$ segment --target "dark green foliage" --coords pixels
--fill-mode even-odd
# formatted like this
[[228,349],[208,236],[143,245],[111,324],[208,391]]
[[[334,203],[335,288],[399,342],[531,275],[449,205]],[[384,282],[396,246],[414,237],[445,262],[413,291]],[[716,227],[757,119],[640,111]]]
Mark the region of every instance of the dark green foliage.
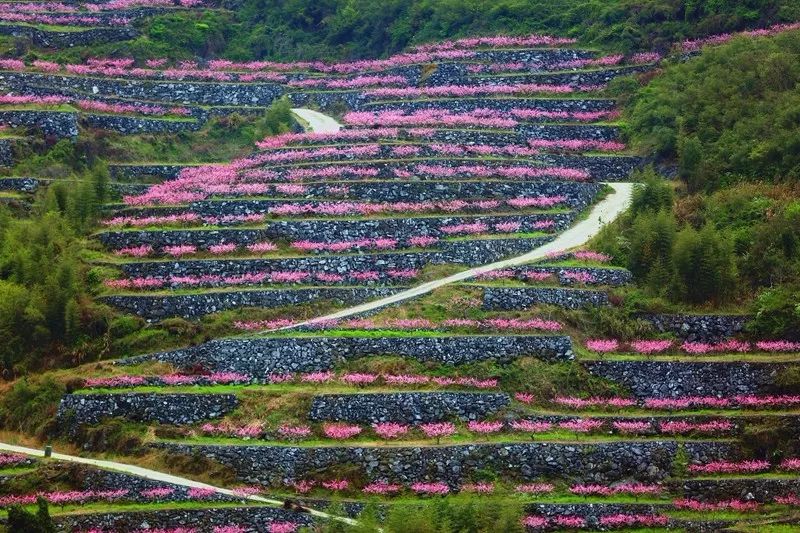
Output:
[[664,51],[682,39],[766,26],[800,19],[800,8],[794,0],[560,0],[470,0],[388,0],[377,2],[369,0],[246,0],[232,12],[192,11],[155,16],[144,23],[142,35],[131,41],[86,47],[75,47],[48,54],[29,51],[27,46],[5,45],[0,39],[0,50],[14,56],[28,55],[31,60],[44,55],[59,61],[76,61],[90,56],[159,57],[186,59],[198,57],[224,57],[236,60],[268,59],[289,61],[298,60],[373,58],[397,53],[412,45],[478,35],[543,33],[576,37],[584,44],[626,52],[648,50]]
[[645,170],[631,177],[643,184],[635,187],[632,195],[631,206],[631,213],[635,216],[645,212],[650,212],[655,213],[661,210],[671,208],[674,199],[674,195],[671,185],[656,174],[652,167],[647,167]]
[[38,509],[35,514],[25,510],[18,506],[11,507],[8,511],[8,518],[7,529],[8,533],[55,533],[56,529],[54,524],[49,514],[47,501],[40,497],[37,500]]
[[763,337],[800,339],[800,287],[793,285],[775,287],[765,291],[758,296],[753,305],[754,318],[748,326],[750,332],[756,336]]
[[743,180],[787,180],[800,178],[800,93],[796,90],[800,77],[800,32],[794,31],[771,38],[739,38],[726,45],[707,48],[697,57],[684,62],[670,65],[637,94],[627,112],[632,140],[644,151],[677,160],[680,176],[686,183],[690,192],[715,189]]
[[64,386],[50,379],[44,379],[33,381],[23,379],[16,382],[2,397],[0,404],[0,425],[5,429],[43,436],[49,433],[52,428],[48,426],[55,414],[59,402],[65,391]]
[[675,271],[672,290],[674,296],[686,302],[697,304],[712,301],[723,301],[728,299],[734,290],[735,272],[732,249],[729,242],[710,225],[706,225],[699,232],[690,227],[685,228],[677,235],[672,252]]
[[[521,524],[523,508],[508,499],[502,499],[490,496],[470,496],[454,501],[444,498],[435,498],[425,502],[401,503],[389,506],[386,517],[379,526],[387,533],[492,533],[496,532],[511,533],[522,533],[524,529]],[[364,522],[360,526],[346,531],[376,531],[374,507],[368,506],[365,510],[365,514],[358,518]],[[340,531],[338,524],[328,523],[323,527],[322,532],[327,533]]]
[[371,57],[398,52],[408,45],[474,35],[519,34],[538,32],[575,36],[588,44],[602,44],[622,51],[664,49],[685,38],[766,25],[774,21],[800,18],[800,9],[790,0],[605,0],[566,0],[559,2],[544,0],[392,0],[377,2],[369,0],[288,0],[277,4],[266,0],[248,0],[239,14],[243,31],[230,41],[229,55],[236,57],[270,57],[286,59],[332,57],[340,58]]

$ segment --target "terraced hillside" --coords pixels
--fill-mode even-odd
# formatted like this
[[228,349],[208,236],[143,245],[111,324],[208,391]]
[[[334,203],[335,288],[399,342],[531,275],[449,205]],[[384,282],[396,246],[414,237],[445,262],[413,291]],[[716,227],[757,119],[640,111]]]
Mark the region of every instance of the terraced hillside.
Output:
[[[85,260],[103,285],[96,301],[150,322],[198,329],[206,342],[85,365],[51,374],[67,384],[53,423],[61,444],[209,482],[208,486],[115,471],[119,465],[77,466],[66,460],[3,455],[3,505],[34,506],[36,489],[43,492],[58,528],[65,531],[282,532],[350,526],[307,509],[322,509],[370,525],[373,517],[411,516],[433,500],[465,517],[478,506],[502,530],[574,530],[795,531],[800,498],[799,395],[782,377],[797,372],[800,343],[742,336],[747,317],[732,315],[638,315],[626,340],[600,336],[624,305],[621,289],[632,282],[632,274],[589,246],[558,239],[577,224],[594,222],[604,201],[626,205],[631,188],[607,185],[628,181],[645,159],[627,148],[608,83],[620,76],[651,75],[661,58],[651,53],[621,56],[576,47],[571,40],[534,36],[472,39],[425,46],[388,59],[331,64],[215,61],[199,64],[100,58],[69,65],[3,61],[0,120],[11,132],[75,138],[104,129],[131,136],[195,132],[221,116],[256,115],[280,99],[297,109],[295,131],[264,137],[251,153],[226,161],[115,161],[110,166],[118,199],[108,203]],[[320,318],[466,270],[539,250],[536,261],[475,270],[407,300],[336,320]],[[39,184],[34,179],[3,179],[20,196]]]

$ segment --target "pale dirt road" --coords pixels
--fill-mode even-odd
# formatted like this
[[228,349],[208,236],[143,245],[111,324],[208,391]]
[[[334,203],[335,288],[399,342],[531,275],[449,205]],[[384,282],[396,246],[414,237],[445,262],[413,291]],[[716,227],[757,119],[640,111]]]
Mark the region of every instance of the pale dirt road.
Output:
[[310,130],[315,133],[334,133],[339,131],[343,126],[330,116],[309,109],[299,108],[294,108],[290,110],[308,124]]
[[[331,314],[277,329],[286,330],[331,320],[337,320],[354,316],[423,295],[441,287],[466,280],[487,272],[523,265],[546,257],[549,253],[563,251],[583,245],[599,232],[604,225],[614,220],[625,211],[630,204],[634,183],[607,183],[615,191],[593,207],[587,217],[559,235],[553,240],[525,254],[467,270],[436,280],[428,282],[390,296],[348,308]],[[264,333],[277,330],[267,330],[255,334]]]
[[[625,211],[630,204],[633,187],[633,183],[607,183],[614,191],[594,207],[586,218],[559,235],[554,240],[523,255],[470,269],[440,279],[425,283],[393,295],[352,307],[327,315],[291,325],[278,330],[291,329],[321,321],[342,319],[377,309],[428,293],[443,286],[465,280],[487,272],[522,265],[545,257],[548,253],[566,250],[583,245],[601,230],[602,226],[614,220]],[[310,131],[322,133],[338,132],[343,126],[330,116],[308,109],[296,108],[291,111],[308,123]],[[256,335],[276,330],[267,330],[252,333]]]

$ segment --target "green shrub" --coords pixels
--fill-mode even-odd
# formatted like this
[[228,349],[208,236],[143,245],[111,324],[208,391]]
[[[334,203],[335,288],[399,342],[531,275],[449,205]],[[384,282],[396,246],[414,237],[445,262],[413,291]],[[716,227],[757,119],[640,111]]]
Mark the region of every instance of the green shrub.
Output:
[[43,437],[47,436],[52,433],[52,422],[59,403],[65,392],[64,386],[49,378],[36,381],[22,379],[16,382],[7,393],[0,397],[0,422],[3,428]]

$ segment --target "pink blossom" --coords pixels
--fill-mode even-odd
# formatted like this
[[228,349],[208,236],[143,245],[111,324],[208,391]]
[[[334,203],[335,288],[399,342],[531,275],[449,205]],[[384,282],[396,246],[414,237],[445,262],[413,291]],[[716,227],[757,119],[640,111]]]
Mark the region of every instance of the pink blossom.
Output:
[[272,522],[269,526],[269,533],[293,533],[297,531],[300,525],[292,522]]
[[349,373],[342,375],[339,379],[344,383],[356,385],[370,384],[376,381],[378,377],[376,374],[360,373]]
[[494,492],[495,487],[493,483],[480,482],[478,483],[471,483],[463,485],[461,488],[462,491],[483,494],[490,494]]
[[279,427],[278,430],[279,435],[284,438],[295,439],[299,439],[308,437],[312,434],[311,427],[304,425],[292,425],[284,424]]
[[588,339],[585,343],[586,347],[590,350],[599,353],[607,353],[617,351],[619,348],[619,341],[612,339]]
[[327,437],[338,440],[343,440],[351,438],[361,433],[362,432],[362,428],[358,426],[338,423],[323,424],[323,432]]
[[547,518],[539,516],[534,516],[530,515],[532,516],[527,516],[522,519],[522,525],[527,528],[536,529],[542,529],[548,526],[549,522]]
[[446,495],[451,491],[448,485],[444,483],[430,483],[416,482],[411,485],[411,490],[418,494],[437,495]]
[[559,427],[577,433],[587,433],[599,429],[603,424],[602,420],[588,419],[577,419],[563,422],[558,424]]
[[550,431],[552,428],[553,424],[549,422],[541,422],[525,420],[515,420],[510,423],[512,430],[533,433],[538,433]]
[[386,439],[393,439],[406,434],[409,429],[409,425],[388,422],[374,424],[372,426],[376,434],[380,437]]
[[378,482],[370,483],[363,488],[362,492],[366,494],[375,494],[386,495],[395,493],[400,491],[402,487],[396,484],[391,484],[384,482]]
[[518,401],[525,404],[530,404],[534,402],[535,398],[533,394],[527,393],[519,392],[514,394],[514,398]]
[[331,480],[327,481],[323,481],[322,486],[327,489],[333,491],[339,491],[346,490],[349,486],[349,482],[346,480]]
[[753,473],[767,471],[770,467],[769,462],[760,460],[748,460],[740,462],[716,461],[704,464],[693,464],[688,466],[691,473],[712,474],[745,473]]
[[620,513],[616,514],[603,516],[599,518],[600,525],[607,527],[658,527],[668,525],[669,521],[669,517],[662,515],[645,515],[625,514]]
[[437,440],[443,437],[448,437],[453,435],[457,432],[454,424],[447,422],[442,422],[440,423],[426,423],[419,426],[422,432],[429,438],[436,438]]
[[517,485],[515,488],[515,492],[526,494],[536,494],[549,493],[554,490],[554,485],[547,483],[532,483],[528,484]]
[[482,434],[489,434],[498,432],[502,430],[503,426],[503,422],[499,421],[468,421],[468,427],[469,431]]
[[631,433],[633,434],[647,432],[651,430],[651,425],[649,422],[629,421],[615,421],[612,425],[614,429],[615,429],[621,433]]

